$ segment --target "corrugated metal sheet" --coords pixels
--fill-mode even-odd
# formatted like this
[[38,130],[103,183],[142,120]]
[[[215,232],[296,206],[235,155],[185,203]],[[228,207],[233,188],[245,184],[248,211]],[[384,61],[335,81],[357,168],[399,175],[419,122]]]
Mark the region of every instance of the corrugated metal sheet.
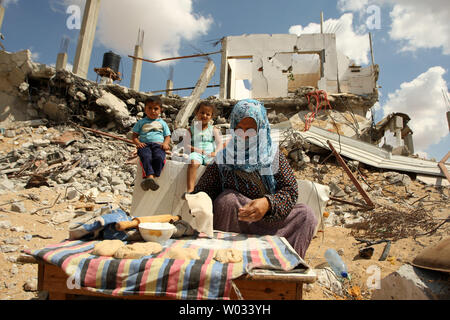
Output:
[[[393,170],[436,176],[444,176],[439,167],[437,162],[429,160],[425,160],[416,158],[397,155],[393,155],[389,152],[377,146],[330,132],[317,127],[312,126],[308,131],[304,132],[298,131],[303,138],[308,142],[320,147],[329,149],[327,142],[328,139],[340,154],[345,157],[356,160],[368,165],[379,168]],[[286,130],[291,128],[290,122],[286,121],[272,126],[273,129]],[[450,166],[446,164],[447,169],[450,170]]]

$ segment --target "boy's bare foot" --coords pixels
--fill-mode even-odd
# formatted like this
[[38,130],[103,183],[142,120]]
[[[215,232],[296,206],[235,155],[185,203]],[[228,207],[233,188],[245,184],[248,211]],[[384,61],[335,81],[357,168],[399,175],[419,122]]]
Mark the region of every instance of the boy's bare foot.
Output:
[[141,182],[141,186],[144,191],[146,191],[150,189],[153,191],[155,191],[160,188],[159,187],[159,186],[153,178],[146,178]]

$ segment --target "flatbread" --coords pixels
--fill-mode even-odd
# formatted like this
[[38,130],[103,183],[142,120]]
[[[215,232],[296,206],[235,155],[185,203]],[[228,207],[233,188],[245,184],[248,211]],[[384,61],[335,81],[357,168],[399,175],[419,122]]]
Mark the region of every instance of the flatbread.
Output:
[[120,240],[103,240],[95,245],[93,250],[91,254],[99,256],[113,256],[117,250],[126,245]]
[[196,249],[188,248],[170,248],[162,257],[162,258],[169,259],[190,260],[196,260],[200,259]]
[[242,253],[242,252],[236,249],[219,249],[215,254],[214,259],[219,262],[222,263],[236,263],[241,262],[243,258]]
[[161,252],[163,248],[162,248],[161,244],[154,242],[138,242],[136,243],[130,244],[122,247],[117,250],[114,255],[114,258],[121,259],[138,259],[148,255],[155,254]]

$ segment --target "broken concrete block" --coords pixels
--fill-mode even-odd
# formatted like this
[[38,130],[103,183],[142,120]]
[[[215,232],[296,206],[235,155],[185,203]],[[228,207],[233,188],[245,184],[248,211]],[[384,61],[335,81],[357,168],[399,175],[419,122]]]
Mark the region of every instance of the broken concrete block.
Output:
[[83,102],[86,101],[86,97],[84,93],[80,91],[78,91],[75,96],[75,99]]
[[313,158],[312,163],[319,163],[320,161],[320,155],[314,155]]
[[78,191],[74,188],[68,188],[67,191],[66,199],[70,201],[71,200],[75,199],[78,195]]
[[53,223],[58,224],[68,222],[75,218],[76,214],[75,212],[71,211],[65,211],[63,212],[59,212],[54,215],[51,220]]
[[24,82],[20,84],[18,88],[19,90],[19,92],[23,93],[27,91],[28,91],[29,87],[29,84],[25,82]]
[[414,267],[410,265],[406,264],[402,266],[395,272],[382,279],[380,284],[380,288],[373,291],[371,300],[446,300],[450,299],[450,281],[449,274],[441,272],[428,270]]
[[17,135],[16,134],[15,130],[5,130],[5,132],[4,136],[8,138],[13,138]]
[[331,193],[334,197],[342,197],[346,196],[346,194],[335,182],[331,182],[329,185]]
[[403,174],[395,172],[388,172],[384,174],[384,175],[391,184],[398,185],[407,186],[411,183],[411,179],[407,174]]
[[16,212],[21,213],[25,213],[26,211],[26,210],[25,206],[23,202],[17,202],[12,204],[10,210]]

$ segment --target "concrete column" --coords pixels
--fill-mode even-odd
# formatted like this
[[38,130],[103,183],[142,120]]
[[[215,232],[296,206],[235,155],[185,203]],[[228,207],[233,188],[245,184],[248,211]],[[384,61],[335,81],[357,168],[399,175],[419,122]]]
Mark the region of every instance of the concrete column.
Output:
[[85,8],[83,18],[82,24],[79,36],[77,49],[75,58],[74,62],[73,73],[83,78],[87,78],[92,50],[93,46],[98,18],[100,8],[101,0],[86,0]]
[[4,20],[5,9],[4,7],[0,5],[0,32],[2,28],[3,18]]
[[228,76],[228,71],[227,50],[227,39],[225,36],[222,40],[222,50],[220,78],[220,89],[219,98],[221,99],[226,99]]
[[206,64],[200,77],[196,84],[195,88],[188,99],[184,103],[175,120],[175,128],[183,128],[187,125],[189,117],[190,117],[207,86],[214,74],[216,68],[212,60],[209,60]]
[[[133,59],[132,76],[131,74],[130,88],[136,91],[140,91],[140,85],[143,61],[138,59]],[[141,46],[140,45],[136,45],[135,47],[135,51],[134,56],[141,58],[143,57],[143,50]]]
[[56,66],[56,71],[65,70],[67,65],[68,57],[67,53],[66,53],[62,52],[64,53],[59,53],[57,57]]
[[166,85],[166,96],[170,95],[173,92],[171,91],[173,88],[173,81],[171,80],[167,80]]

